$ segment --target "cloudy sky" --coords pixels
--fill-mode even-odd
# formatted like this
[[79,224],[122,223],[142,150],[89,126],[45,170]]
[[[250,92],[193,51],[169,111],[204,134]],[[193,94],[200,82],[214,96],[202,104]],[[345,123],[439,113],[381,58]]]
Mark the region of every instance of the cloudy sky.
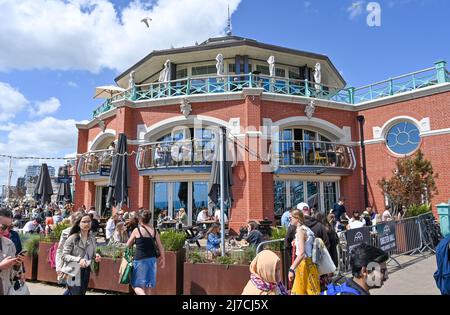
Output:
[[[381,8],[381,27],[369,27],[366,22],[368,0],[280,0],[276,1],[260,0],[132,0],[0,0],[0,100],[0,155],[60,157],[75,153],[77,133],[74,123],[92,118],[92,111],[100,102],[92,99],[95,86],[114,84],[113,78],[153,50],[192,45],[212,37],[223,35],[227,20],[227,7],[229,3],[233,18],[233,34],[267,43],[325,54],[329,56],[350,86],[358,86],[432,66],[435,61],[442,59],[450,60],[450,34],[447,15],[450,10],[450,3],[446,0],[390,0],[378,1]],[[14,161],[13,185],[18,176],[22,176],[26,165],[40,163],[32,160]],[[0,157],[0,185],[6,184],[7,160]],[[147,16],[153,18],[148,29],[140,20]],[[60,163],[48,162],[55,166]]]

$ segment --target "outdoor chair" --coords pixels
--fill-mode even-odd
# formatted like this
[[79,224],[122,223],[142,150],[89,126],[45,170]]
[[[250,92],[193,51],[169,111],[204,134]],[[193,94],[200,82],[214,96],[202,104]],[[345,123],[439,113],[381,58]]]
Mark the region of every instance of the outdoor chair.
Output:
[[316,164],[327,165],[328,163],[328,159],[326,155],[326,153],[325,152],[325,156],[321,156],[319,151],[316,151],[315,154],[315,162]]

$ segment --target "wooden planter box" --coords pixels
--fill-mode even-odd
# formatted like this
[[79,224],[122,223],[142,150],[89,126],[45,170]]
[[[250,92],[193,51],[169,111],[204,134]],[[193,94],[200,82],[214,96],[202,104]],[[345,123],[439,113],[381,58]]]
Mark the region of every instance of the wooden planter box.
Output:
[[184,265],[184,295],[240,295],[250,278],[250,271],[248,265],[230,265],[208,264],[194,264],[186,262]]
[[90,279],[88,288],[101,290],[112,291],[116,292],[129,293],[131,289],[129,285],[125,285],[119,284],[119,272],[120,264],[122,259],[120,258],[114,259],[106,257],[102,257],[102,259],[99,265],[98,271],[91,270]]
[[56,270],[52,268],[48,262],[48,257],[49,251],[53,244],[54,243],[49,243],[39,242],[38,261],[37,276],[37,280],[40,281],[53,283],[57,283],[57,279]]
[[34,256],[26,255],[23,262],[25,269],[25,276],[27,280],[35,281],[37,280],[38,266],[38,256]]
[[185,249],[181,250],[176,252],[170,251],[165,251],[165,268],[161,269],[158,262],[157,276],[156,287],[152,290],[152,294],[157,295],[183,295],[183,276],[185,256]]

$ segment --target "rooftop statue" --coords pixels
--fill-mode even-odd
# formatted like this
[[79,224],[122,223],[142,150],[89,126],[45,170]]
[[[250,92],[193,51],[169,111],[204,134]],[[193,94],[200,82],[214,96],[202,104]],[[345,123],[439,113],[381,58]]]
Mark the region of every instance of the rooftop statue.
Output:
[[315,88],[317,92],[320,91],[321,85],[320,87],[321,79],[321,65],[320,63],[316,63],[314,73],[314,81],[319,84],[315,84]]
[[171,62],[170,60],[166,60],[166,61],[164,64],[164,68],[160,73],[159,80],[157,81],[162,82],[166,82],[170,81],[171,77]]
[[267,61],[269,65],[269,72],[271,77],[274,77],[275,75],[275,58],[274,56],[270,56],[268,60]]
[[222,54],[220,53],[219,53],[216,58],[217,64],[216,62],[217,75],[220,76],[224,75],[224,61],[223,63],[224,58]]

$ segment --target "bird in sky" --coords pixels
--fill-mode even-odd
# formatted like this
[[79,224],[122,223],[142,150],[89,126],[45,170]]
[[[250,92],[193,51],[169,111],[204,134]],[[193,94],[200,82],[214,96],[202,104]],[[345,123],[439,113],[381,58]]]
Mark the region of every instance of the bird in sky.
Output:
[[144,18],[140,21],[146,24],[145,25],[149,28],[149,22],[153,20],[152,19],[148,17]]

